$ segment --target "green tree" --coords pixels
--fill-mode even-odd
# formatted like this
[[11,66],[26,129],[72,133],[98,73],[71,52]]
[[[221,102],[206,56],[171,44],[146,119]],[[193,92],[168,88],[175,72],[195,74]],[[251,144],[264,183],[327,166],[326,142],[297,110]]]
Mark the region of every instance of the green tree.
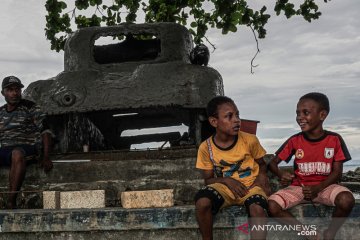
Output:
[[[266,34],[265,26],[271,15],[265,13],[267,9],[264,5],[258,10],[252,9],[248,4],[248,0],[150,0],[146,1],[136,0],[77,0],[73,1],[47,0],[45,6],[48,14],[46,16],[46,26],[45,30],[47,39],[51,42],[51,50],[59,51],[64,49],[64,45],[69,33],[71,33],[75,27],[80,28],[92,26],[113,25],[125,22],[132,23],[137,20],[137,15],[141,10],[145,15],[145,22],[175,22],[187,26],[191,33],[193,34],[195,43],[201,43],[206,36],[206,33],[209,28],[216,28],[221,30],[224,35],[230,32],[236,32],[238,27],[242,25],[248,26],[256,33],[258,38],[264,38]],[[295,6],[294,0],[276,0],[274,4],[274,9],[277,15],[283,14],[288,18],[297,15],[301,15],[306,21],[310,22],[315,19],[318,19],[321,14],[318,9],[318,4],[313,0],[303,0],[299,6]],[[75,3],[73,9],[69,10],[66,2],[71,3]]]

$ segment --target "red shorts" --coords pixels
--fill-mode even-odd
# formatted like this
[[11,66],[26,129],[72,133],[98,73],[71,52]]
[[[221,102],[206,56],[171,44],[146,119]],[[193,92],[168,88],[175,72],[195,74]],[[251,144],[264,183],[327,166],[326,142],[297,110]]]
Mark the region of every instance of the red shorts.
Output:
[[[301,203],[307,203],[310,201],[304,200],[304,196],[302,192],[302,186],[289,186],[285,188],[278,191],[270,196],[268,200],[272,200],[279,204],[283,209],[288,209]],[[327,187],[320,192],[319,192],[317,197],[313,199],[313,202],[323,204],[329,206],[335,206],[335,199],[337,195],[341,192],[352,192],[347,188],[337,184],[332,184]]]

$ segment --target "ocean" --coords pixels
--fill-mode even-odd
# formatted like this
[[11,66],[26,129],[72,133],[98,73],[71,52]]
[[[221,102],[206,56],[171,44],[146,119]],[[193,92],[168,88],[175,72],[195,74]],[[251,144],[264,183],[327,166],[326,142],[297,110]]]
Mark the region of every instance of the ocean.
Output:
[[[345,163],[344,162],[343,169],[343,173],[345,173],[351,170],[352,171],[353,171],[357,168],[360,167],[360,160],[351,160],[349,161]],[[356,199],[360,199],[360,193],[358,192],[354,192],[353,190],[353,194],[355,198]]]
[[360,167],[360,160],[352,160],[345,162],[343,166],[343,173],[350,171],[350,170],[353,171],[358,167]]

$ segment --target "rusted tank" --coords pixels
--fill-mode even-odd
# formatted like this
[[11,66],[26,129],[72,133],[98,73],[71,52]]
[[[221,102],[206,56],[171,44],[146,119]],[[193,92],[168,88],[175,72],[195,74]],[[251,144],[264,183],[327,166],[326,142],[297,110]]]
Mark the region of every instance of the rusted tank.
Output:
[[[210,67],[191,64],[189,58],[193,45],[191,34],[185,27],[174,23],[154,23],[152,24],[128,24],[106,27],[94,27],[81,29],[73,33],[66,42],[64,58],[64,71],[52,78],[31,83],[24,92],[24,97],[33,100],[39,104],[49,116],[49,123],[57,137],[56,150],[61,152],[76,151],[82,150],[84,144],[89,144],[91,150],[104,149],[125,149],[136,143],[168,141],[174,144],[178,144],[180,139],[185,143],[199,143],[204,137],[205,106],[212,97],[224,94],[222,77],[216,70]],[[178,131],[160,134],[155,133],[127,137],[122,136],[123,131],[131,129],[141,129],[171,126],[178,126],[183,124],[189,127],[188,132],[182,137]],[[96,42],[103,37],[120,37],[126,38],[121,42],[113,44],[97,45]]]

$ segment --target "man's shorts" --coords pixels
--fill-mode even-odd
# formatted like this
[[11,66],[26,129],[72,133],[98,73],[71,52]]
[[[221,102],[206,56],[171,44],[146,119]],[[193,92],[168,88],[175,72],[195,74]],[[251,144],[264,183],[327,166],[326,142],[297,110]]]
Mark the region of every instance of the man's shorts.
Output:
[[[278,191],[270,196],[268,200],[272,200],[279,204],[283,210],[288,209],[301,203],[307,203],[310,201],[304,200],[304,196],[302,192],[302,186],[289,186],[285,188]],[[319,192],[317,197],[312,200],[313,202],[318,203],[329,206],[335,206],[335,199],[337,195],[341,192],[352,192],[347,188],[337,184],[332,184],[327,187],[320,192]]]
[[5,166],[11,166],[12,156],[12,152],[14,149],[18,149],[24,153],[25,159],[25,160],[29,160],[33,159],[38,155],[38,151],[35,145],[28,145],[25,144],[21,145],[11,146],[1,147],[0,150],[0,165]]
[[245,205],[248,212],[248,207],[247,202],[250,206],[250,204],[255,202],[262,206],[263,208],[267,210],[267,196],[263,190],[263,189],[257,186],[251,187],[253,188],[248,189],[248,194],[243,197],[239,198],[235,198],[235,197],[231,191],[226,185],[219,183],[215,183],[204,187],[198,193],[195,198],[195,201],[202,197],[207,197],[213,200],[213,208],[212,210],[215,215],[220,209],[231,206],[236,205]]

